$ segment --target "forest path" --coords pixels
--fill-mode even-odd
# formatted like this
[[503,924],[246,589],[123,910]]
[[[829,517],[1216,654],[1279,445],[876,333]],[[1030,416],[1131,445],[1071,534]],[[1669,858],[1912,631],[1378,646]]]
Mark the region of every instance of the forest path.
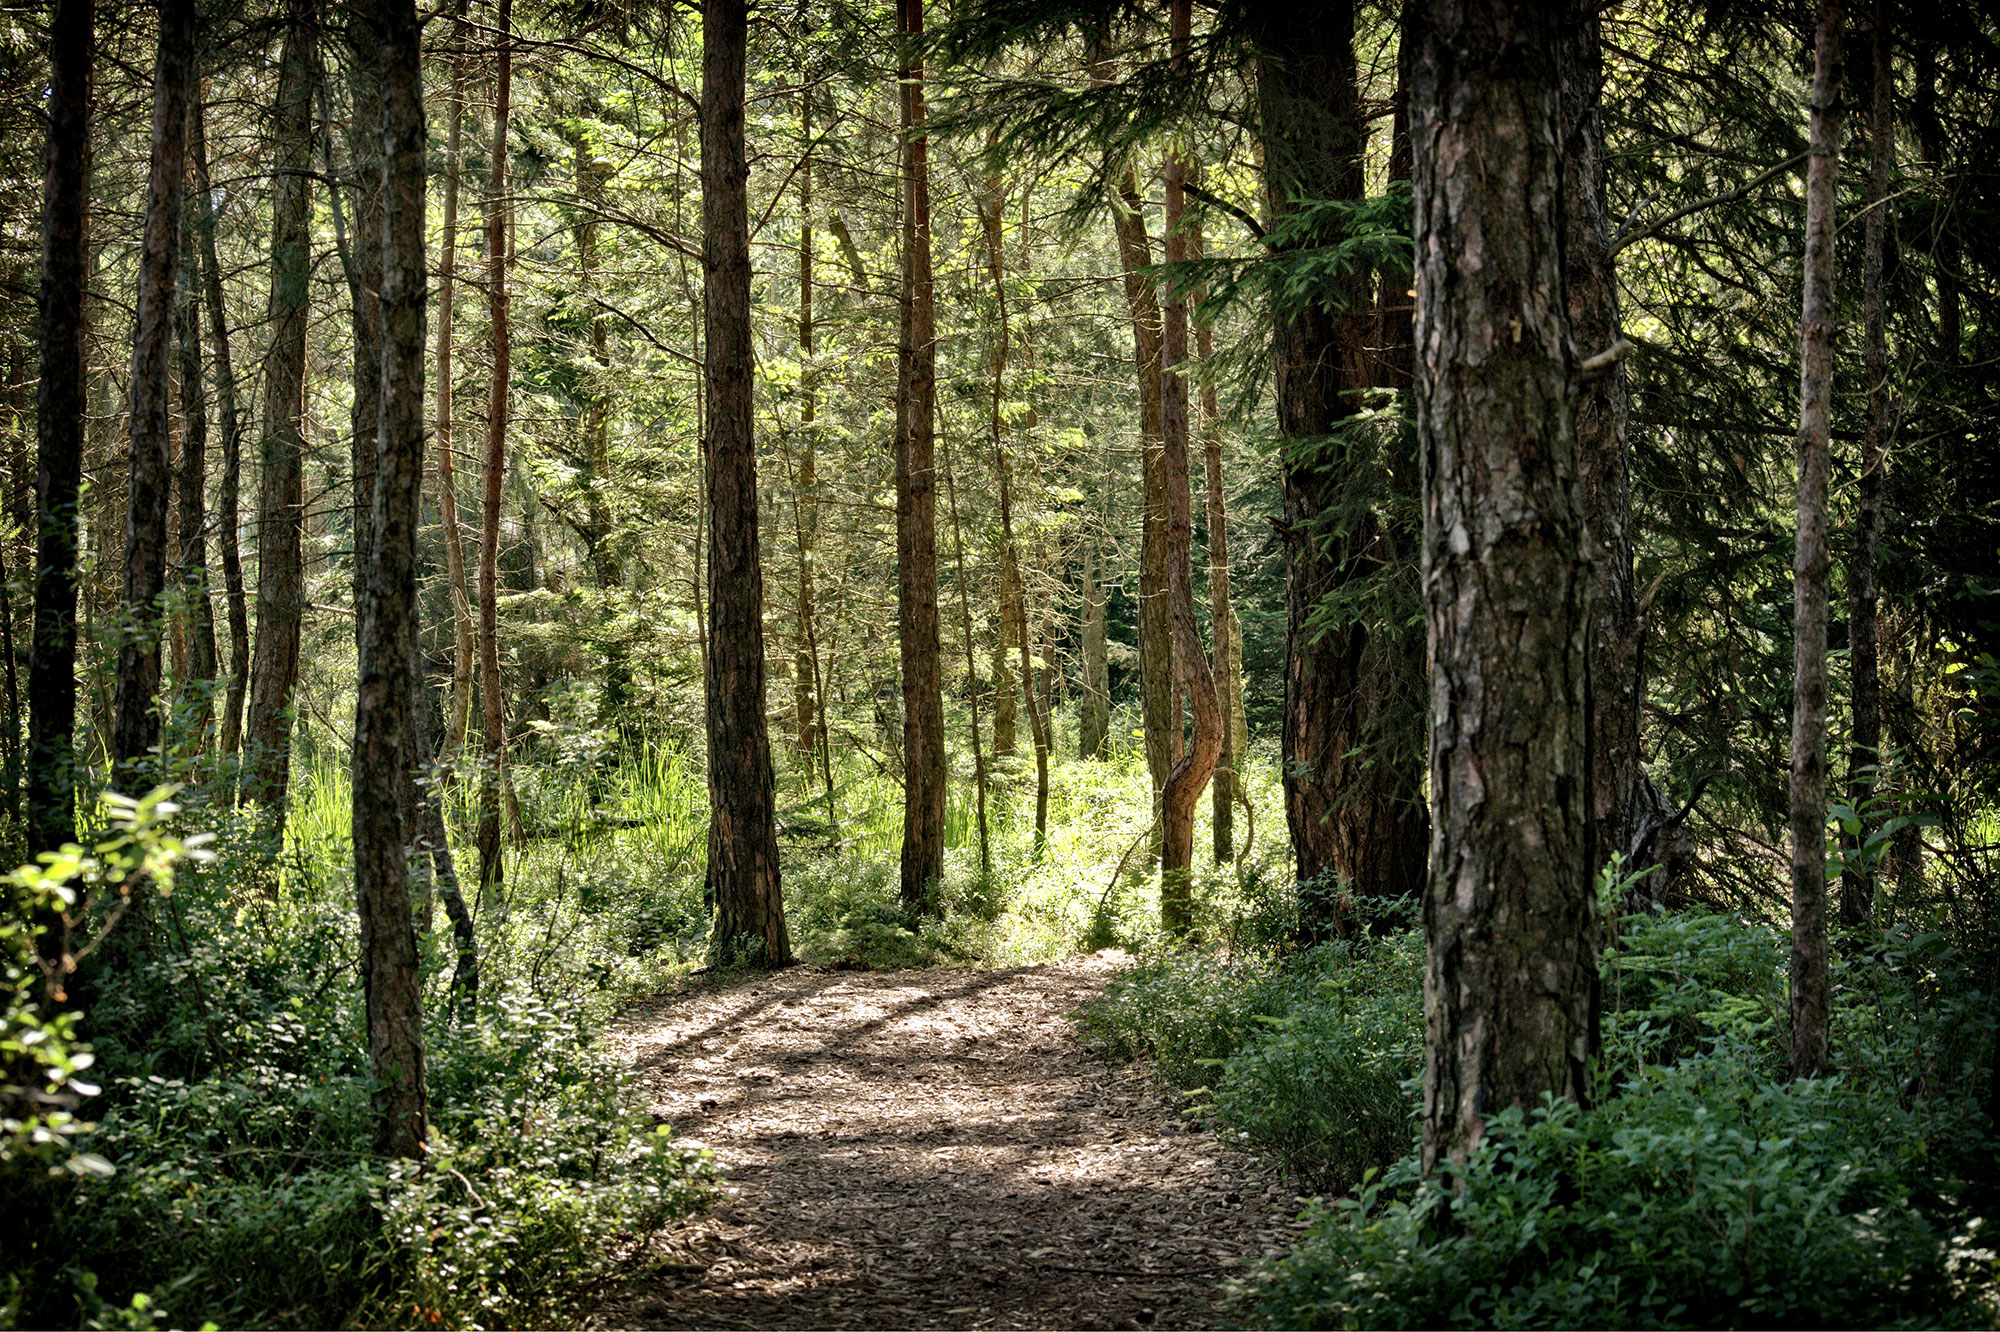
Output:
[[799,968],[664,998],[626,1022],[619,1037],[655,1110],[685,1138],[712,1148],[735,1195],[649,1239],[638,1272],[597,1309],[592,1326],[673,1328],[1196,1327],[1211,1325],[1221,1284],[1250,1261],[1289,1242],[1298,1205],[1283,1181],[1160,1102],[1142,1066],[1109,1063],[1081,1046],[1068,1020],[1121,966],[1121,954],[1098,954],[1054,965],[972,971],[939,969],[878,973]]

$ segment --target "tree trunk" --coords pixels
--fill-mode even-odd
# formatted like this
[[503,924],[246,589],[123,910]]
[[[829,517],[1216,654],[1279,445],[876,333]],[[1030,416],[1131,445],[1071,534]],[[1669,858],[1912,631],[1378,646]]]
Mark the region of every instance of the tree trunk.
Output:
[[[187,677],[181,681],[182,691],[195,693],[193,724],[196,750],[204,746],[212,714],[211,688],[218,669],[218,650],[209,587],[206,536],[205,494],[207,449],[207,400],[202,361],[201,306],[198,251],[194,239],[197,210],[189,208],[183,227],[176,328],[180,414],[183,423],[181,456],[177,482],[178,498],[174,559],[182,589],[183,612],[190,645]],[[199,78],[190,70],[189,97],[198,96]]]
[[218,424],[222,437],[221,475],[219,480],[217,522],[230,644],[230,660],[220,739],[221,753],[234,754],[240,749],[244,702],[250,672],[251,654],[248,611],[239,544],[241,425],[215,237],[215,213],[206,154],[204,101],[198,82],[189,91],[189,150],[195,193],[195,228],[218,402]]
[[[1884,475],[1889,438],[1888,361],[1884,261],[1890,219],[1889,182],[1894,152],[1892,37],[1886,0],[1876,0],[1873,13],[1871,140],[1870,170],[1865,228],[1863,294],[1867,420],[1848,573],[1852,729],[1849,759],[1848,803],[1858,816],[1872,805],[1879,775],[1882,729],[1877,602],[1877,554],[1884,504]],[[1859,861],[1867,828],[1864,822],[1862,836],[1846,838],[1850,862],[1844,870],[1840,906],[1844,924],[1858,928],[1872,919],[1876,875]]]
[[380,170],[380,178],[358,180],[359,195],[376,194],[375,230],[357,230],[355,252],[374,252],[370,268],[380,283],[363,306],[378,317],[375,342],[379,368],[376,427],[355,420],[373,456],[366,536],[356,529],[356,563],[366,569],[360,585],[352,811],[366,1019],[379,1153],[420,1159],[426,1134],[425,1057],[417,951],[407,885],[406,846],[418,837],[408,793],[417,754],[415,711],[420,653],[417,590],[417,538],[422,506],[426,281],[425,188],[426,137],[422,102],[420,29],[413,0],[383,0],[349,35],[370,38],[374,108],[355,107],[356,124],[380,131],[375,153],[356,154],[357,170]]
[[123,600],[112,751],[114,785],[137,795],[164,775],[148,757],[160,743],[159,691],[161,680],[162,597],[166,589],[170,493],[173,396],[172,354],[186,167],[186,108],[194,45],[194,0],[163,0],[154,80],[149,171],[138,280],[128,420],[130,438]]
[[[1216,865],[1228,864],[1234,857],[1234,809],[1240,784],[1238,768],[1247,737],[1238,734],[1243,708],[1240,657],[1240,634],[1231,596],[1227,512],[1219,406],[1213,371],[1213,336],[1211,326],[1197,318],[1205,293],[1197,288],[1194,298],[1196,352],[1202,371],[1199,405],[1203,449],[1205,516],[1208,535],[1211,666],[1222,725],[1220,746],[1212,781],[1212,852]],[[1205,254],[1198,218],[1187,221],[1189,258],[1199,260]]]
[[[1372,379],[1368,274],[1356,267],[1330,302],[1286,304],[1277,314],[1273,369],[1280,429],[1287,441],[1283,479],[1287,592],[1286,689],[1282,749],[1286,810],[1302,891],[1302,928],[1309,939],[1350,928],[1329,877],[1356,897],[1390,899],[1417,894],[1423,882],[1427,828],[1421,792],[1422,713],[1412,696],[1423,673],[1415,637],[1391,615],[1365,609],[1336,611],[1328,599],[1363,606],[1394,594],[1385,581],[1408,555],[1397,550],[1394,529],[1374,507],[1359,508],[1348,487],[1377,468],[1367,427],[1351,422]],[[1359,200],[1365,125],[1356,79],[1353,5],[1342,3],[1311,8],[1272,7],[1258,34],[1267,198],[1274,217],[1283,218],[1310,200]],[[1342,237],[1322,234],[1303,243],[1327,245]],[[1390,466],[1391,477],[1407,478],[1412,469]]]
[[944,824],[947,774],[942,706],[936,560],[934,432],[936,403],[934,298],[923,70],[919,49],[923,32],[923,0],[898,0],[899,80],[902,136],[903,215],[896,442],[899,640],[902,674],[905,795],[899,896],[910,913],[930,909],[944,873]]
[[499,0],[494,122],[485,210],[487,277],[491,371],[483,465],[483,493],[479,563],[478,645],[482,711],[482,763],[480,773],[480,814],[477,832],[480,901],[498,906],[504,903],[504,871],[501,832],[506,748],[506,725],[498,643],[499,542],[511,378],[508,272],[510,234],[508,202],[508,135],[512,73],[511,30],[512,0]]
[[1463,1157],[1482,1139],[1486,1118],[1510,1106],[1533,1107],[1545,1093],[1584,1098],[1596,1039],[1596,929],[1589,838],[1586,660],[1588,576],[1581,564],[1574,400],[1560,243],[1562,188],[1558,54],[1564,24],[1561,12],[1464,0],[1422,0],[1415,9],[1411,118],[1415,152],[1417,409],[1424,464],[1424,584],[1432,670],[1430,771],[1435,817],[1424,917],[1428,939],[1424,1167]]
[[767,732],[763,614],[753,413],[753,359],[745,125],[747,14],[745,0],[711,0],[704,12],[701,110],[705,363],[710,553],[708,568],[709,612],[706,683],[710,808],[707,891],[716,911],[710,958],[718,965],[746,962],[767,967],[785,967],[793,961],[784,913],[775,825],[775,779]]
[[[85,410],[84,349],[90,178],[94,0],[55,0],[49,25],[50,70],[41,247],[37,402],[36,551],[33,630],[28,683],[29,739],[26,783],[29,851],[55,850],[75,840],[76,759],[73,736],[76,707],[75,653],[78,592],[78,527]],[[44,959],[61,946],[59,931],[41,936]]]
[[[1224,726],[1213,674],[1199,634],[1193,585],[1189,396],[1182,368],[1188,357],[1188,318],[1185,292],[1169,284],[1163,309],[1162,462],[1166,509],[1166,588],[1170,604],[1175,672],[1187,694],[1193,717],[1192,740],[1172,769],[1162,795],[1162,924],[1170,936],[1183,936],[1192,926],[1192,861],[1196,805],[1222,751]],[[1182,227],[1188,166],[1183,157],[1170,153],[1165,167],[1165,261],[1171,266],[1188,260],[1187,234]],[[1176,73],[1185,78],[1191,14],[1190,0],[1172,0],[1171,29]]]
[[352,233],[342,261],[349,293],[353,342],[350,417],[350,468],[352,479],[353,554],[350,572],[357,644],[362,628],[360,609],[370,577],[367,530],[375,494],[376,441],[380,419],[383,372],[383,313],[379,295],[383,278],[383,130],[377,24],[355,7],[346,14],[346,66],[351,106],[346,131],[351,179],[348,184]]
[[313,49],[318,20],[316,0],[291,0],[278,75],[271,234],[272,274],[267,307],[270,344],[265,357],[258,530],[257,631],[251,668],[242,797],[265,804],[282,827],[289,770],[293,694],[298,674],[304,601],[303,504],[305,349],[309,312],[312,128],[317,72]]
[[1082,671],[1083,696],[1080,701],[1078,721],[1078,756],[1087,759],[1105,758],[1109,733],[1109,686],[1108,682],[1107,599],[1103,583],[1103,558],[1097,539],[1094,535],[1087,546],[1083,598]]
[[449,593],[452,610],[454,654],[450,701],[442,752],[448,762],[458,755],[468,729],[472,703],[475,634],[454,473],[454,326],[463,125],[465,107],[464,0],[459,0],[455,21],[448,109],[448,133],[444,167],[443,212],[438,271],[437,379],[435,425],[440,524],[444,537]]
[[974,763],[976,828],[978,840],[980,883],[985,885],[991,874],[990,838],[987,811],[987,775],[981,746],[979,696],[972,618],[970,614],[968,582],[964,556],[964,534],[957,502],[955,484],[947,451],[944,461],[944,474],[954,537],[955,557],[970,705],[969,735]]
[[[604,668],[601,710],[606,720],[621,718],[629,700],[630,674],[625,647],[618,634],[616,609],[612,594],[623,582],[608,498],[613,485],[610,457],[610,391],[604,382],[590,384],[584,424],[588,459],[587,484],[588,548],[593,574],[602,602],[599,618],[603,636]],[[603,208],[604,185],[612,164],[596,159],[580,136],[576,147],[579,194],[585,204],[576,227],[580,275],[585,291],[594,295],[598,287],[597,215]],[[587,334],[591,359],[600,375],[610,367],[607,316],[600,310],[592,313]]]
[[1830,1005],[1826,918],[1826,647],[1830,560],[1827,531],[1836,267],[1836,195],[1840,125],[1842,5],[1836,0],[1819,0],[1810,121],[1801,342],[1801,373],[1794,623],[1795,651],[1789,796],[1792,909],[1790,1072],[1795,1077],[1815,1077],[1824,1071],[1828,1052]]
[[818,384],[814,356],[814,233],[812,205],[813,140],[810,94],[800,94],[800,134],[804,145],[799,174],[800,228],[798,246],[799,306],[797,332],[800,363],[800,451],[794,507],[798,563],[794,665],[794,754],[803,763],[809,792],[818,736],[817,653],[814,635],[814,547],[818,520],[816,467]]

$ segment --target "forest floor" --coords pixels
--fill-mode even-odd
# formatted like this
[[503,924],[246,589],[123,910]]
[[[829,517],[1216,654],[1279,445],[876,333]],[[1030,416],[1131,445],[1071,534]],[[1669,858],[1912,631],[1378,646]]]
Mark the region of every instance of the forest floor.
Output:
[[636,1010],[617,1037],[639,1073],[652,1108],[685,1138],[713,1149],[730,1191],[706,1212],[651,1235],[591,1318],[591,1326],[680,1328],[1203,1327],[1215,1322],[1223,1283],[1257,1258],[1289,1247],[1299,1204],[1281,1177],[1224,1144],[1159,1099],[1143,1065],[1108,1062],[1082,1046],[1069,1020],[1127,960],[1113,951],[1058,964],[986,970],[839,971],[802,967],[725,984],[696,985]]

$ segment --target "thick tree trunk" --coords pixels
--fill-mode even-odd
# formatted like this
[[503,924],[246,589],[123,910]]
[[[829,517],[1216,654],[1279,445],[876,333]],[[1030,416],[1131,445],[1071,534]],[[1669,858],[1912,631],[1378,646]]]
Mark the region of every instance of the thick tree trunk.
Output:
[[309,311],[312,127],[317,65],[312,48],[318,24],[317,0],[291,0],[278,75],[270,240],[272,272],[267,308],[270,342],[265,356],[258,529],[257,630],[251,669],[241,796],[265,804],[282,826],[289,773],[292,703],[300,662],[300,637],[304,605],[303,502],[305,347]]
[[[1359,898],[1397,898],[1416,894],[1423,883],[1427,829],[1421,793],[1421,714],[1410,698],[1422,673],[1415,636],[1385,616],[1359,611],[1330,614],[1329,597],[1355,602],[1408,555],[1395,550],[1394,532],[1375,511],[1349,512],[1351,477],[1375,465],[1365,431],[1349,424],[1372,380],[1368,274],[1357,268],[1330,301],[1289,304],[1277,313],[1273,371],[1280,429],[1288,441],[1284,470],[1284,533],[1287,567],[1287,645],[1282,753],[1286,810],[1302,891],[1302,927],[1309,938],[1350,928],[1329,877]],[[1276,218],[1310,200],[1353,200],[1362,197],[1365,124],[1357,86],[1353,6],[1345,2],[1315,7],[1270,6],[1258,34],[1267,198]]]
[[792,959],[783,906],[775,821],[775,778],[767,733],[763,609],[753,415],[753,359],[745,125],[747,14],[745,0],[710,0],[704,12],[701,112],[705,366],[709,520],[712,537],[708,570],[709,614],[706,683],[710,810],[707,891],[716,913],[710,958],[717,964],[789,965]]
[[197,83],[189,92],[189,151],[195,194],[195,229],[216,391],[222,453],[217,502],[217,523],[230,646],[230,656],[220,739],[221,753],[235,754],[240,748],[243,712],[251,661],[249,621],[239,542],[241,446],[242,429],[215,238],[215,214],[206,153],[204,100]]
[[1792,908],[1790,1071],[1794,1077],[1814,1077],[1824,1072],[1828,1053],[1830,1002],[1826,920],[1827,720],[1826,642],[1829,589],[1828,502],[1836,267],[1836,195],[1841,106],[1843,6],[1836,0],[1819,0],[1810,115],[1801,342],[1801,373],[1794,621],[1795,651],[1789,795]]
[[153,95],[150,159],[137,294],[128,419],[130,445],[119,662],[112,742],[113,785],[137,795],[163,775],[149,757],[160,741],[161,640],[167,573],[173,401],[172,353],[186,174],[186,109],[194,46],[194,0],[165,0],[161,7]]
[[1582,564],[1574,416],[1575,389],[1559,241],[1563,192],[1558,61],[1562,13],[1479,0],[1425,0],[1413,6],[1415,55],[1410,95],[1415,167],[1417,407],[1424,466],[1424,580],[1431,663],[1431,789],[1435,810],[1426,901],[1428,1038],[1423,1145],[1425,1167],[1465,1155],[1482,1139],[1486,1118],[1510,1106],[1533,1107],[1545,1093],[1583,1098],[1596,1039],[1596,928],[1589,842],[1586,658],[1588,571]]
[[444,172],[442,229],[438,267],[437,375],[435,423],[439,513],[446,554],[446,572],[452,611],[454,653],[450,703],[442,749],[446,762],[458,755],[469,727],[474,677],[475,631],[454,473],[454,327],[463,126],[465,109],[464,0],[460,0],[455,21]]
[[[76,757],[73,737],[76,707],[75,655],[78,590],[79,495],[84,444],[84,306],[89,260],[88,241],[94,0],[55,0],[49,34],[50,69],[42,225],[37,397],[36,552],[33,631],[28,686],[27,816],[30,852],[54,850],[75,840]],[[44,958],[61,945],[59,931],[41,936]]]
[[487,276],[491,370],[483,461],[483,490],[479,560],[478,650],[481,689],[482,757],[477,837],[480,901],[498,906],[504,904],[504,870],[501,832],[507,744],[498,637],[499,540],[511,388],[511,333],[509,319],[508,266],[510,242],[508,187],[512,0],[499,0],[494,121],[485,209]]
[[898,19],[903,191],[901,321],[899,342],[896,445],[899,635],[902,676],[905,795],[899,894],[906,911],[929,910],[944,873],[944,819],[947,775],[942,705],[936,559],[934,432],[936,407],[934,298],[923,70],[918,47],[923,35],[923,0],[898,0]]
[[375,152],[356,155],[357,170],[383,173],[358,182],[358,194],[376,193],[375,229],[356,231],[356,253],[372,252],[379,285],[357,309],[375,313],[378,374],[375,428],[355,420],[372,453],[366,538],[356,529],[356,563],[366,568],[360,586],[352,812],[366,1020],[379,1153],[413,1159],[422,1155],[426,1133],[425,1057],[417,951],[407,886],[407,846],[418,837],[408,792],[417,755],[415,710],[420,657],[417,588],[417,532],[420,525],[424,452],[424,384],[426,283],[425,131],[421,83],[420,29],[413,0],[383,0],[350,35],[370,39],[373,109],[356,106],[356,122],[379,131]]
[[[1848,804],[1858,813],[1871,805],[1876,788],[1881,754],[1882,718],[1877,602],[1877,551],[1883,514],[1885,468],[1889,438],[1888,361],[1884,261],[1892,206],[1888,199],[1894,148],[1892,37],[1886,0],[1876,0],[1873,14],[1871,140],[1870,169],[1864,245],[1863,305],[1867,388],[1867,419],[1848,572],[1852,728],[1848,769]],[[1862,926],[1873,916],[1876,877],[1870,868],[1851,862],[1842,875],[1841,916],[1848,927]],[[1859,860],[1862,838],[1846,838],[1848,854]]]
[[[1166,579],[1176,674],[1186,692],[1193,717],[1192,739],[1173,767],[1162,794],[1162,924],[1170,936],[1184,935],[1192,926],[1192,861],[1196,805],[1222,751],[1224,724],[1211,668],[1198,631],[1192,569],[1192,513],[1190,463],[1190,400],[1182,368],[1188,357],[1188,316],[1185,292],[1169,286],[1163,308],[1162,463],[1166,508]],[[1188,261],[1187,233],[1182,228],[1188,167],[1185,159],[1170,153],[1165,170],[1165,261],[1170,265]],[[1171,22],[1176,70],[1184,76],[1191,15],[1190,0],[1173,0]]]

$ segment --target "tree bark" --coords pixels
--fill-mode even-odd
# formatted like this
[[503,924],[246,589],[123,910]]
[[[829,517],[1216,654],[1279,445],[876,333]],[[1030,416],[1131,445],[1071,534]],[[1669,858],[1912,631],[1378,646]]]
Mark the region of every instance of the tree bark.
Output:
[[459,0],[455,20],[448,109],[447,147],[444,162],[442,233],[438,263],[437,375],[435,425],[440,524],[444,537],[449,593],[452,610],[454,654],[450,701],[442,752],[448,762],[458,755],[469,727],[473,687],[475,635],[454,471],[454,330],[463,126],[465,109],[464,0]]
[[1430,769],[1434,819],[1426,900],[1428,1037],[1422,1155],[1426,1169],[1465,1155],[1482,1139],[1486,1118],[1510,1106],[1534,1106],[1545,1093],[1583,1099],[1596,1040],[1596,929],[1589,837],[1586,659],[1588,572],[1582,563],[1574,416],[1575,388],[1559,242],[1563,197],[1558,56],[1564,21],[1559,11],[1480,0],[1420,0],[1415,9],[1411,115],[1415,164],[1417,408],[1424,467],[1424,583],[1432,675]]
[[378,23],[355,6],[346,13],[346,70],[351,103],[346,132],[351,178],[347,181],[352,235],[342,259],[349,293],[353,344],[350,417],[350,469],[352,480],[353,555],[349,574],[357,642],[362,629],[360,610],[370,576],[367,531],[374,503],[376,458],[383,375],[383,313],[379,295],[383,279],[383,136]]
[[979,695],[972,619],[969,607],[969,592],[964,553],[965,542],[948,450],[944,460],[944,475],[950,514],[953,526],[955,558],[970,706],[969,738],[973,754],[974,771],[976,832],[978,838],[980,883],[985,885],[991,874],[990,838],[987,811],[988,783],[984,756],[981,745]]
[[934,433],[936,404],[934,296],[923,69],[919,48],[923,33],[923,0],[897,0],[903,196],[900,319],[895,467],[896,476],[900,655],[902,674],[905,795],[899,895],[907,912],[930,910],[944,875],[944,829],[947,774],[942,704],[936,558]]
[[804,766],[808,791],[819,738],[817,685],[818,658],[814,633],[815,591],[814,545],[818,523],[817,486],[818,381],[815,363],[814,286],[814,246],[812,175],[814,167],[811,95],[800,94],[800,134],[804,145],[799,173],[800,230],[798,243],[799,299],[797,333],[800,362],[800,451],[794,507],[798,562],[794,664],[794,753]]
[[[1192,866],[1195,808],[1223,746],[1223,721],[1211,668],[1198,631],[1192,571],[1192,512],[1190,466],[1190,403],[1183,368],[1188,359],[1188,315],[1185,291],[1170,283],[1163,302],[1162,464],[1166,509],[1166,581],[1176,674],[1187,695],[1193,718],[1192,739],[1170,772],[1162,794],[1162,924],[1170,936],[1184,936],[1192,926]],[[1168,154],[1165,171],[1164,257],[1169,266],[1188,260],[1187,234],[1183,228],[1188,162],[1176,152]],[[1191,19],[1191,0],[1172,0],[1171,35],[1175,73],[1185,78]]]
[[160,742],[161,639],[167,571],[173,401],[172,355],[186,168],[186,108],[194,45],[194,0],[165,0],[161,6],[153,95],[150,160],[138,280],[128,419],[130,445],[119,662],[112,742],[113,784],[136,795],[163,775],[149,758]]
[[195,192],[195,234],[200,260],[203,303],[208,319],[222,448],[221,470],[217,500],[217,522],[230,646],[230,656],[220,739],[221,753],[234,755],[240,747],[244,705],[251,660],[248,608],[239,547],[241,424],[215,236],[215,214],[206,153],[204,99],[197,81],[189,93],[189,152]]
[[[203,374],[199,258],[193,234],[198,224],[197,210],[189,207],[183,226],[176,327],[180,413],[183,424],[181,458],[176,486],[178,493],[174,561],[181,585],[190,645],[188,677],[181,685],[201,692],[194,721],[197,748],[204,746],[212,715],[211,686],[217,675],[219,656],[211,601],[206,543],[207,393]],[[190,99],[199,95],[199,78],[191,68],[189,82]]]
[[378,131],[377,151],[356,155],[356,171],[381,171],[380,178],[358,180],[358,194],[376,193],[375,230],[356,230],[356,253],[373,251],[378,286],[356,310],[375,313],[378,372],[375,427],[356,420],[370,451],[367,539],[356,533],[356,564],[365,567],[357,606],[358,656],[352,811],[368,1044],[379,1153],[406,1158],[421,1158],[426,1134],[425,1056],[417,952],[407,885],[407,846],[418,837],[409,790],[417,756],[415,700],[420,657],[417,588],[417,536],[422,506],[426,281],[425,170],[426,136],[422,101],[420,31],[414,0],[382,0],[349,34],[369,40],[374,108],[355,107],[357,125]]
[[747,11],[745,0],[709,0],[704,12],[700,122],[702,170],[705,371],[710,549],[706,687],[710,809],[707,891],[716,913],[710,953],[714,963],[784,967],[793,961],[783,907],[775,821],[775,781],[767,730],[763,614],[753,413],[753,358],[745,126]]
[[1103,584],[1103,557],[1097,538],[1093,535],[1087,546],[1083,595],[1082,688],[1078,720],[1078,756],[1087,759],[1105,758],[1109,731],[1109,703],[1107,617],[1107,599]]
[[1801,372],[1794,619],[1795,649],[1789,796],[1792,909],[1790,1072],[1795,1077],[1816,1077],[1825,1070],[1829,1042],[1830,994],[1826,930],[1827,716],[1826,644],[1829,589],[1828,500],[1836,270],[1836,195],[1841,107],[1843,6],[1836,0],[1820,0],[1817,16],[1807,172],[1804,284],[1801,324]]
[[508,137],[512,71],[511,32],[512,0],[499,0],[494,121],[485,209],[488,308],[491,369],[484,454],[479,571],[478,643],[483,740],[477,837],[480,901],[501,905],[504,899],[504,871],[501,829],[507,744],[498,637],[499,539],[510,403],[511,367],[508,278],[510,236],[508,194]]
[[241,796],[266,805],[282,827],[289,770],[293,694],[300,664],[300,638],[304,605],[303,502],[305,348],[309,309],[312,142],[312,108],[316,95],[317,65],[312,48],[318,24],[317,0],[291,0],[278,74],[271,237],[272,273],[267,308],[270,343],[265,357],[258,530],[257,627],[250,681]]
[[[55,0],[49,28],[50,71],[41,244],[37,399],[36,554],[33,628],[28,685],[29,739],[27,770],[27,811],[30,852],[53,850],[75,841],[76,758],[73,737],[76,707],[75,655],[78,588],[79,495],[84,444],[84,349],[90,181],[94,0]],[[44,959],[61,944],[59,931],[41,936]]]
[[[1208,536],[1211,666],[1222,723],[1221,741],[1212,781],[1212,852],[1216,865],[1228,864],[1234,857],[1234,808],[1241,783],[1237,769],[1248,740],[1242,722],[1243,710],[1239,629],[1232,602],[1226,495],[1218,398],[1213,372],[1213,336],[1211,326],[1198,318],[1205,291],[1192,292],[1197,357],[1202,370],[1199,404],[1204,471],[1205,518]],[[1187,220],[1189,258],[1199,260],[1205,255],[1199,219]]]
[[[605,382],[588,386],[584,425],[588,458],[587,485],[588,550],[594,579],[603,602],[599,615],[604,653],[602,711],[606,719],[620,718],[630,699],[630,670],[616,624],[617,614],[612,595],[623,581],[608,497],[613,486],[610,456],[611,395]],[[580,276],[586,291],[595,294],[598,284],[597,217],[603,206],[604,185],[612,164],[596,159],[580,136],[576,147],[579,196],[586,202],[576,227]],[[591,315],[587,336],[592,363],[601,374],[610,367],[607,317],[600,309]]]
[[[1391,594],[1382,584],[1400,560],[1392,529],[1373,508],[1361,509],[1344,493],[1353,478],[1376,466],[1366,428],[1351,421],[1372,381],[1368,273],[1356,265],[1327,300],[1285,303],[1275,318],[1274,378],[1280,430],[1287,442],[1283,476],[1287,592],[1286,687],[1282,749],[1286,810],[1302,891],[1302,930],[1311,939],[1352,927],[1328,878],[1358,898],[1414,897],[1423,883],[1427,829],[1421,793],[1421,714],[1409,697],[1422,675],[1414,635],[1366,606]],[[1257,35],[1267,198],[1274,217],[1282,219],[1310,200],[1357,200],[1362,197],[1365,124],[1358,91],[1352,3],[1312,7],[1270,6]],[[1320,235],[1305,243],[1334,244],[1340,236]]]
[[[1889,183],[1894,151],[1892,36],[1886,0],[1876,0],[1873,14],[1870,170],[1864,244],[1863,303],[1867,416],[1848,575],[1852,725],[1848,771],[1848,803],[1858,816],[1873,803],[1881,759],[1882,715],[1877,606],[1877,552],[1883,515],[1886,457],[1889,440],[1888,360],[1884,261],[1891,215]],[[1859,861],[1867,831],[1864,823],[1861,835],[1845,839],[1850,860],[1844,870],[1840,906],[1843,923],[1852,928],[1866,924],[1873,916],[1876,875]]]

